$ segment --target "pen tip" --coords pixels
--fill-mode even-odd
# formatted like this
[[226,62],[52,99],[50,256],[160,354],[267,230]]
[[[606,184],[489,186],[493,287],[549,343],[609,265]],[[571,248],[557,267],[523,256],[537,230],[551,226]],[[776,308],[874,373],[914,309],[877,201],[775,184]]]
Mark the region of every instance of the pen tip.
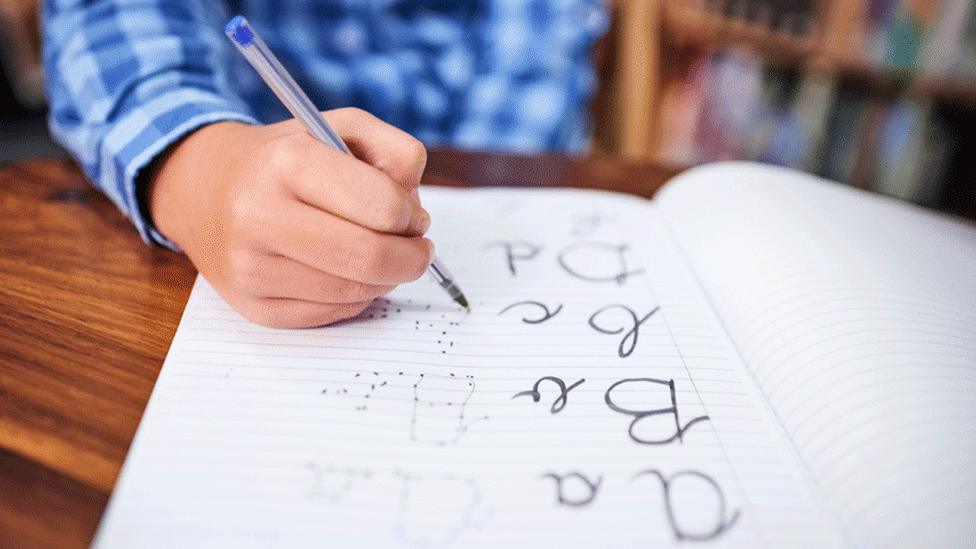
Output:
[[470,313],[471,309],[468,302],[466,298],[463,294],[460,294],[455,297],[456,302],[464,308],[466,312]]

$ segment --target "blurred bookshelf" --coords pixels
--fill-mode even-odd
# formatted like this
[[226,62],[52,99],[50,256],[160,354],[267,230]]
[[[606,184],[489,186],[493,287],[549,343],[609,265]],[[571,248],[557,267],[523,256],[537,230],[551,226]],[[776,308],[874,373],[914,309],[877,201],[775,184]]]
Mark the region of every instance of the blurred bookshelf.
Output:
[[604,79],[609,93],[597,124],[595,147],[636,160],[647,160],[683,167],[719,160],[746,159],[783,165],[976,219],[976,11],[976,0],[615,0],[611,66]]

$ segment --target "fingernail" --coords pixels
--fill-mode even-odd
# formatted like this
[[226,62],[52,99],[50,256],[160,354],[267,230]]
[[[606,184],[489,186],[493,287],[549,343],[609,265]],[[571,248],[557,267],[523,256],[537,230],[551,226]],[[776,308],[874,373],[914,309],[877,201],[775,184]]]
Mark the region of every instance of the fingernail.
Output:
[[414,233],[419,234],[424,234],[430,228],[431,220],[429,213],[421,207],[413,217],[411,226]]

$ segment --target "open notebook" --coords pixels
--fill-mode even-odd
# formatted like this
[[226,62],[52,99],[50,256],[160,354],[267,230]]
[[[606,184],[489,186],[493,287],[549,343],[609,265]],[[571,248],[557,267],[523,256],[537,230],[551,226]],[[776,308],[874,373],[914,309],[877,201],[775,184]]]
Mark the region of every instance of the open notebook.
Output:
[[98,547],[692,547],[975,547],[976,536],[976,228],[910,206],[780,169],[728,162],[692,170],[670,182],[654,201],[592,191],[521,189],[450,190],[425,187],[422,199],[435,220],[431,236],[472,302],[474,312],[465,315],[428,279],[399,288],[355,320],[325,328],[294,331],[269,329],[248,322],[230,309],[203,279],[198,279],[94,544]]

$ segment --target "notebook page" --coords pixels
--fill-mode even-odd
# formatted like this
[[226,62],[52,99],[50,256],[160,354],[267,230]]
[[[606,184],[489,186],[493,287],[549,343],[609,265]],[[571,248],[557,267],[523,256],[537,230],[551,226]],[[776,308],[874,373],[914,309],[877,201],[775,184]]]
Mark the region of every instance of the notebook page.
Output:
[[96,540],[98,548],[230,546],[337,547],[611,547],[836,547],[841,539],[782,432],[673,247],[653,205],[642,200],[598,192],[542,190],[451,190],[424,188],[424,203],[436,221],[431,233],[440,257],[454,270],[474,309],[467,316],[427,279],[397,289],[358,318],[337,326],[308,330],[274,330],[250,323],[231,310],[202,278],[197,281]]
[[776,168],[728,163],[692,170],[669,184],[657,201],[746,362],[823,493],[856,547],[976,547],[976,475],[971,464],[976,453],[976,227],[897,202]]

